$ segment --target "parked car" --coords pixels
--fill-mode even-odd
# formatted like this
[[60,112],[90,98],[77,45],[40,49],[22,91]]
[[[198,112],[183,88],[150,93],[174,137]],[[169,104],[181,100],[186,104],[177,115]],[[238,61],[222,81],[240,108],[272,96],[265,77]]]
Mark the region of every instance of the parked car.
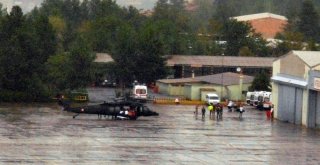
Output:
[[110,81],[106,79],[102,81],[101,84],[102,87],[116,87],[116,83],[112,81]]
[[206,103],[209,104],[214,104],[214,105],[220,102],[220,98],[217,94],[213,93],[210,93],[206,94]]

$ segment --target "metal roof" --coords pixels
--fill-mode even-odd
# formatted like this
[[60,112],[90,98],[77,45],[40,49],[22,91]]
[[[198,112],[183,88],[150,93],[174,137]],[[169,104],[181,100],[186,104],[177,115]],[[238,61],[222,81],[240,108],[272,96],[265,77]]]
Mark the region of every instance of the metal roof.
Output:
[[320,64],[320,51],[292,51],[292,55],[293,54],[297,56],[303,61],[310,67],[312,67],[316,66]]
[[272,67],[272,64],[275,59],[276,58],[266,57],[249,57],[229,56],[195,56],[177,55],[173,55],[169,57],[167,61],[167,66],[184,65],[190,65],[193,67],[214,66],[224,66],[245,67],[255,67],[259,68],[264,67]]
[[256,14],[245,15],[241,16],[233,17],[232,18],[237,20],[238,21],[248,21],[257,19],[268,18],[273,18],[283,20],[288,20],[287,18],[283,16],[270,13],[260,13]]
[[270,79],[275,82],[279,82],[281,83],[293,85],[302,87],[306,87],[308,84],[308,82],[307,81],[292,77],[287,77],[289,76],[279,74],[279,75],[274,76]]
[[[157,81],[160,82],[168,84],[172,84],[199,83],[206,83],[213,84],[222,85],[222,84],[226,86],[230,85],[234,85],[239,84],[240,76],[241,74],[234,73],[230,72],[225,72],[227,73],[214,74],[216,75],[199,76],[192,78],[193,77],[188,78],[172,79],[162,79]],[[254,77],[246,75],[242,75],[243,77],[243,84],[249,84],[253,82]]]

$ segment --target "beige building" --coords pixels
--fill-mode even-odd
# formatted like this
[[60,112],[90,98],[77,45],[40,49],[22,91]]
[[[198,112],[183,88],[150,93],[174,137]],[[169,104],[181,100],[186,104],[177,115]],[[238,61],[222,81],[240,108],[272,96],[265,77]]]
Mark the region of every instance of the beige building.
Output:
[[165,79],[159,80],[155,83],[159,88],[159,93],[167,94],[173,96],[181,96],[191,100],[200,100],[204,101],[206,93],[215,93],[222,97],[221,98],[236,100],[244,99],[246,91],[248,91],[248,88],[251,84],[254,78],[251,76],[243,75],[235,73],[227,72],[227,73],[211,75],[186,78],[174,79]]
[[274,117],[280,120],[285,121],[296,124],[301,124],[307,127],[320,127],[320,103],[320,81],[320,51],[292,51],[287,54],[279,58],[273,62],[272,91],[272,101],[274,105],[275,109],[274,113]]

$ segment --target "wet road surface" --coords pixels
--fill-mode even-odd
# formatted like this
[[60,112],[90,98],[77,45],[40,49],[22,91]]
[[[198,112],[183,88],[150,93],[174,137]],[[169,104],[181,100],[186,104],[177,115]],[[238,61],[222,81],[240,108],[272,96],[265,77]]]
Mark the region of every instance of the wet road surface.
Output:
[[195,106],[173,105],[147,105],[161,115],[157,117],[142,117],[135,121],[124,120],[98,119],[97,115],[80,115],[76,119],[72,119],[73,114],[63,111],[56,104],[36,105],[21,105],[0,105],[0,164],[149,164],[250,164],[254,165],[265,164],[305,164],[320,164],[320,131],[309,129],[283,122],[267,120],[263,112],[247,107],[242,120],[239,120],[237,112],[223,112],[223,120],[209,119],[208,113],[203,121],[200,116],[196,119],[193,113]]

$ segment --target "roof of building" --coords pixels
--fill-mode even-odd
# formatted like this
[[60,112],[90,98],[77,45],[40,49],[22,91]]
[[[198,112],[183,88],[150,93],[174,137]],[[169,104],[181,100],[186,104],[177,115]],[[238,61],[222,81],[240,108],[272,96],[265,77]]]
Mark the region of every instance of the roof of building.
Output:
[[110,57],[112,56],[106,53],[96,53],[96,59],[93,61],[99,63],[104,63],[113,62],[114,61],[112,57]]
[[[239,81],[241,74],[229,72],[225,72],[227,73],[214,74],[216,75],[199,76],[192,78],[193,77],[188,78],[170,79],[162,79],[157,81],[160,82],[168,84],[175,84],[198,83],[205,83],[221,85],[222,84],[226,86],[239,84]],[[254,77],[246,75],[242,75],[243,77],[243,84],[249,84],[253,82]]]
[[292,55],[293,54],[297,56],[303,61],[310,67],[312,67],[316,66],[320,64],[320,51],[292,51]]
[[259,68],[264,67],[272,67],[272,64],[275,59],[276,58],[266,57],[248,57],[228,56],[195,56],[177,55],[173,55],[168,58],[167,62],[167,66],[182,65],[190,65],[193,67],[214,66],[224,66],[245,67],[255,67]]
[[270,13],[258,13],[258,14],[242,15],[244,16],[231,17],[239,21],[248,21],[257,19],[268,18],[273,18],[287,21],[288,20],[287,18],[283,16]]
[[305,87],[309,84],[308,83],[306,80],[300,79],[296,77],[291,76],[289,75],[279,74],[277,75],[272,77],[271,80],[275,82],[279,82],[283,83],[297,86],[301,87]]

